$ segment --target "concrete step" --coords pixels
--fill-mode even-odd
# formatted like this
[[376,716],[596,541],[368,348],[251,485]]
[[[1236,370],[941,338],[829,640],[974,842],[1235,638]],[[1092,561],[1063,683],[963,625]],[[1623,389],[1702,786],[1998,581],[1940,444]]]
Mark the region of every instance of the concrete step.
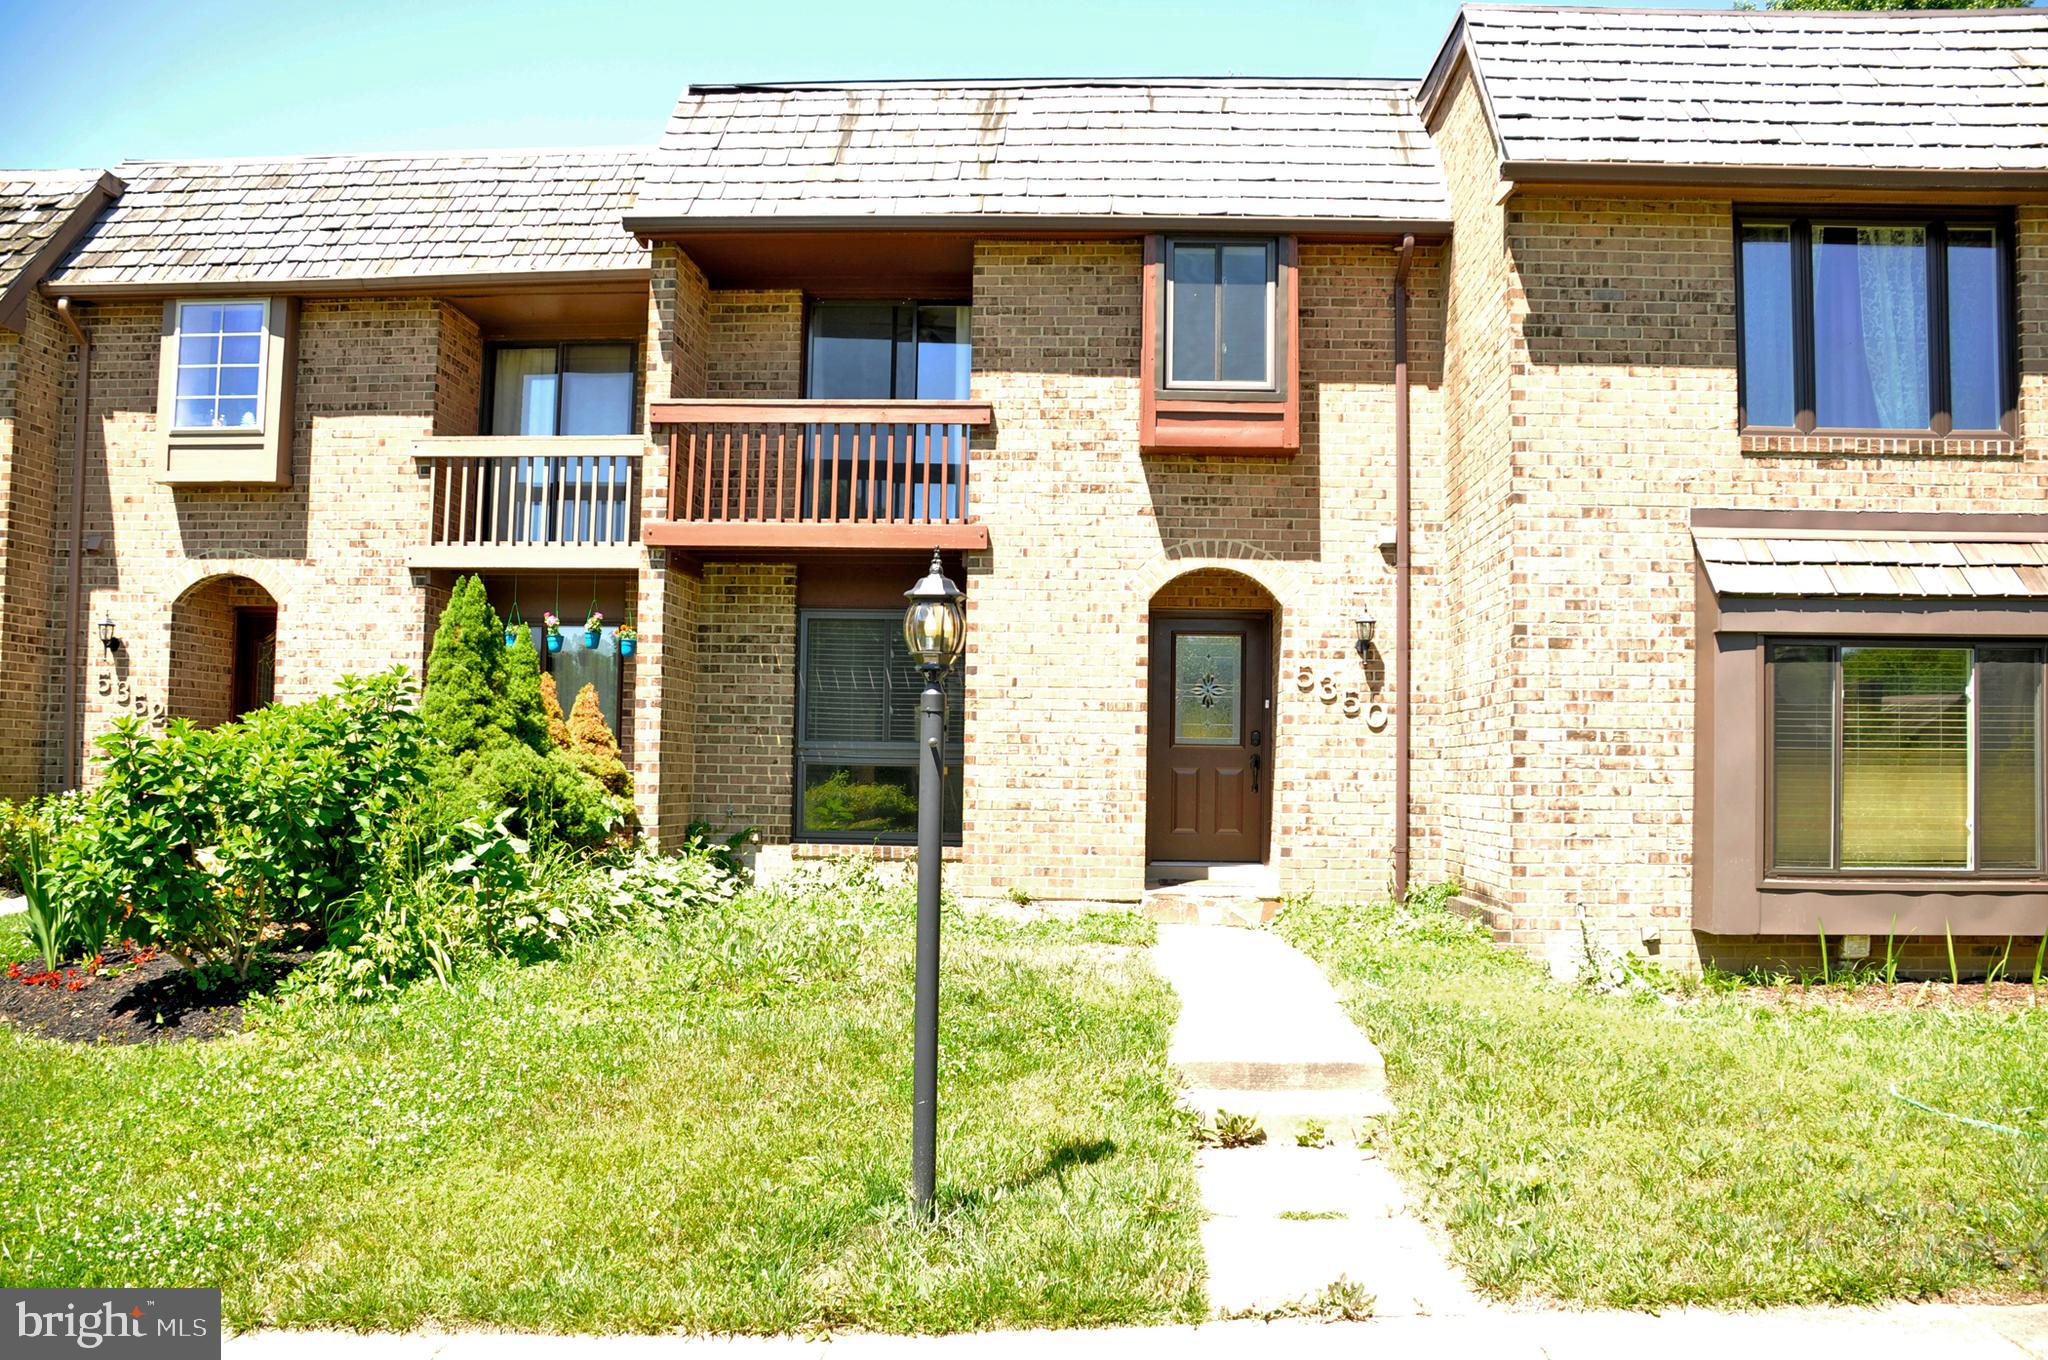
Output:
[[1198,1154],[1198,1175],[1206,1217],[1202,1232],[1211,1306],[1223,1315],[1267,1311],[1314,1299],[1321,1290],[1343,1281],[1373,1297],[1372,1313],[1379,1317],[1460,1314],[1482,1309],[1460,1272],[1448,1264],[1428,1228],[1413,1215],[1400,1184],[1376,1158],[1353,1149],[1308,1149],[1269,1146],[1244,1149],[1206,1149]]
[[1253,928],[1269,923],[1279,911],[1281,904],[1278,899],[1242,895],[1205,888],[1200,885],[1179,885],[1145,891],[1142,904],[1143,913],[1154,922],[1166,924]]
[[1361,1120],[1388,1113],[1383,1058],[1344,1013],[1331,987],[1313,962],[1271,933],[1240,928],[1169,924],[1161,927],[1152,961],[1180,997],[1181,1009],[1169,1046],[1169,1059],[1188,1084],[1183,1103],[1210,1118],[1220,1109],[1256,1118],[1274,1143],[1286,1143],[1313,1122],[1342,1141],[1355,1138]]

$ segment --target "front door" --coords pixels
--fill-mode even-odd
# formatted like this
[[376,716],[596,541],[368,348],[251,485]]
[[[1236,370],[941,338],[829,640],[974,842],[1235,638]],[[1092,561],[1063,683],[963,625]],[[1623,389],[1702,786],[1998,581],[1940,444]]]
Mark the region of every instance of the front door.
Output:
[[1220,616],[1166,616],[1152,623],[1150,663],[1148,793],[1148,858],[1153,861],[1259,861],[1265,858],[1272,761],[1270,745],[1269,622],[1265,618]]

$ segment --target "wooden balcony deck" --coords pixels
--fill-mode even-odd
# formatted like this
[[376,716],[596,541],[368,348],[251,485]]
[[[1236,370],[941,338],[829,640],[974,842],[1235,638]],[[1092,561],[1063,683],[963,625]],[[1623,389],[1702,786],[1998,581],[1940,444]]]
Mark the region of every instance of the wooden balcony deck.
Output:
[[652,423],[667,446],[670,472],[666,518],[648,521],[641,533],[646,544],[683,549],[737,551],[980,549],[989,546],[988,529],[972,517],[969,479],[971,432],[993,422],[990,404],[964,401],[678,400],[652,403]]
[[635,569],[646,556],[640,542],[642,466],[649,444],[643,436],[591,437],[474,436],[418,439],[412,448],[433,486],[428,543],[410,555],[410,565],[423,568],[560,570]]

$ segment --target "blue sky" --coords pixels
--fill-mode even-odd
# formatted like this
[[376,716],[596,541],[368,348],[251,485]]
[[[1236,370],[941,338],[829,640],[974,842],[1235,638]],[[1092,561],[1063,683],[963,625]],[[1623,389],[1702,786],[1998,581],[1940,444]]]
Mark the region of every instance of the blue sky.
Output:
[[433,0],[177,0],[0,0],[0,46],[13,79],[0,114],[0,167],[105,166],[126,157],[199,157],[351,151],[644,143],[656,137],[676,93],[689,81],[957,76],[1135,74],[1416,76],[1426,69],[1456,12],[1455,0],[1150,0],[977,0],[886,4],[851,0],[722,0],[718,3],[599,0],[574,5],[512,0],[457,4]]

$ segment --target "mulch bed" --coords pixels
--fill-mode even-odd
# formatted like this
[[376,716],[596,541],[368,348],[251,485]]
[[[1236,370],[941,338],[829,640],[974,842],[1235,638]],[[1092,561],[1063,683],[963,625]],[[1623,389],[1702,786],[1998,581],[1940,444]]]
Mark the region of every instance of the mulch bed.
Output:
[[75,963],[50,974],[39,959],[9,965],[0,979],[0,1018],[47,1038],[76,1043],[137,1043],[210,1039],[241,1030],[245,1001],[268,990],[306,958],[304,951],[273,956],[246,983],[223,977],[206,990],[179,963],[155,950],[118,945],[103,953],[94,969]]
[[2029,983],[2004,980],[1993,982],[1902,981],[1889,985],[1877,981],[1854,987],[1791,984],[1743,988],[1741,994],[1760,1001],[1788,1005],[1829,1005],[1877,1011],[1894,1011],[1945,1008],[2007,1010],[2028,1009],[2045,1003],[2048,988],[2039,993]]

